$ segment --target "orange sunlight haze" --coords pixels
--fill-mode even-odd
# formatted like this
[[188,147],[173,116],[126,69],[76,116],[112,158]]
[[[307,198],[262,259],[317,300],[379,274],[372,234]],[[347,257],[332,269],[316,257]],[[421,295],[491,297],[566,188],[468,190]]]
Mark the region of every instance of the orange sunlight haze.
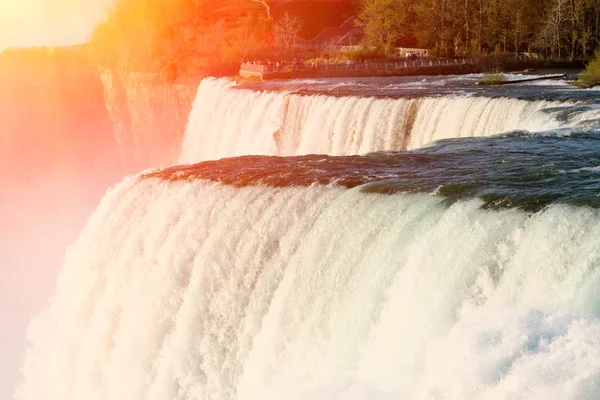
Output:
[[0,0],[0,51],[5,47],[13,46],[20,47],[70,45],[82,43],[86,41],[97,23],[105,14],[105,9],[113,1],[109,0]]

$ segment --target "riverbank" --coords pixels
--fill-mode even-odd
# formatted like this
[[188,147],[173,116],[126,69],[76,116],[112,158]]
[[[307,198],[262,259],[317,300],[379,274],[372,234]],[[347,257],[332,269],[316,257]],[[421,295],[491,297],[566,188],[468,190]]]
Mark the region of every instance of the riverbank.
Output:
[[354,64],[339,64],[321,65],[318,69],[312,68],[282,71],[270,71],[260,65],[242,66],[237,77],[238,82],[251,82],[281,79],[296,79],[350,77],[421,76],[442,75],[457,75],[495,71],[504,72],[527,71],[543,69],[582,69],[586,66],[584,61],[569,62],[565,61],[547,61],[529,60],[525,61],[501,60],[477,60],[457,59],[455,60],[433,60],[399,61],[378,62]]

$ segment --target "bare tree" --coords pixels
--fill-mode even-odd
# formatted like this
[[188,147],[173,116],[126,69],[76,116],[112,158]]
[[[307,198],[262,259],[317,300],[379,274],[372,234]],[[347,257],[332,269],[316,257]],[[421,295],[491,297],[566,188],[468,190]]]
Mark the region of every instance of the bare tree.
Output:
[[300,40],[299,33],[301,29],[301,22],[299,18],[295,16],[291,16],[289,13],[285,13],[275,25],[273,30],[275,43],[278,49],[284,53],[284,54],[292,56],[294,54],[296,47]]
[[567,7],[567,2],[570,0],[551,0],[553,4],[548,13],[538,34],[538,42],[544,43],[544,45],[550,47],[551,56],[561,58],[562,56],[562,46],[565,29],[564,28],[566,21],[565,10]]
[[259,3],[263,5],[265,8],[266,13],[267,15],[267,19],[269,19],[271,18],[270,7],[265,0],[250,0],[253,2]]
[[579,39],[579,43],[581,46],[582,50],[582,54],[584,58],[587,58],[588,54],[589,45],[591,44],[593,36],[591,31],[589,27],[587,30],[583,32]]

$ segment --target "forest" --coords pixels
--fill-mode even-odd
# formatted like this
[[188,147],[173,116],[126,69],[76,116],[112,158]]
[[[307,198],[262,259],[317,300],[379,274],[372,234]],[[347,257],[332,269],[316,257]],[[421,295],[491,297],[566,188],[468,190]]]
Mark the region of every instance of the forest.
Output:
[[371,44],[383,48],[403,43],[436,50],[439,55],[448,56],[460,55],[471,56],[508,53],[535,52],[552,59],[571,60],[590,57],[597,47],[600,39],[600,1],[596,0],[365,0],[360,7],[358,22]]
[[[276,32],[284,32],[286,41],[297,43],[313,37],[326,27],[339,25],[347,18],[355,14],[355,4],[344,0],[308,0],[266,3],[259,0],[119,0],[108,11],[108,17],[96,27],[90,42],[90,50],[97,63],[106,67],[142,72],[159,72],[170,76],[193,75],[224,75],[236,73],[242,58],[254,58],[261,59],[287,56],[278,52],[279,39]],[[283,25],[285,21],[293,26]]]
[[590,58],[598,47],[600,39],[600,0],[278,0],[118,0],[109,11],[106,20],[97,26],[89,46],[96,62],[105,67],[144,72],[158,72],[172,78],[179,76],[234,74],[242,58],[270,58],[291,56],[289,50],[312,38],[324,28],[338,25],[350,16],[354,16],[356,25],[365,31],[364,45],[380,54],[390,54],[396,46],[429,48],[431,56],[454,57],[516,56],[521,53],[534,53],[548,59],[572,60]]

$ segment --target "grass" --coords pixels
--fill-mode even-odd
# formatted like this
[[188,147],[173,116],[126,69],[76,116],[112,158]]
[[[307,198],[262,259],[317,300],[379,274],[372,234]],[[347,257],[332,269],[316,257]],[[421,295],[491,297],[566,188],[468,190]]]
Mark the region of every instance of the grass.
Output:
[[589,88],[594,87],[600,85],[600,53],[597,53],[596,58],[589,63],[586,67],[584,71],[579,75],[578,80],[573,84],[580,88]]
[[481,84],[490,85],[498,84],[504,81],[505,81],[505,76],[500,70],[496,69],[495,70],[489,71],[484,72],[482,78],[480,82]]

